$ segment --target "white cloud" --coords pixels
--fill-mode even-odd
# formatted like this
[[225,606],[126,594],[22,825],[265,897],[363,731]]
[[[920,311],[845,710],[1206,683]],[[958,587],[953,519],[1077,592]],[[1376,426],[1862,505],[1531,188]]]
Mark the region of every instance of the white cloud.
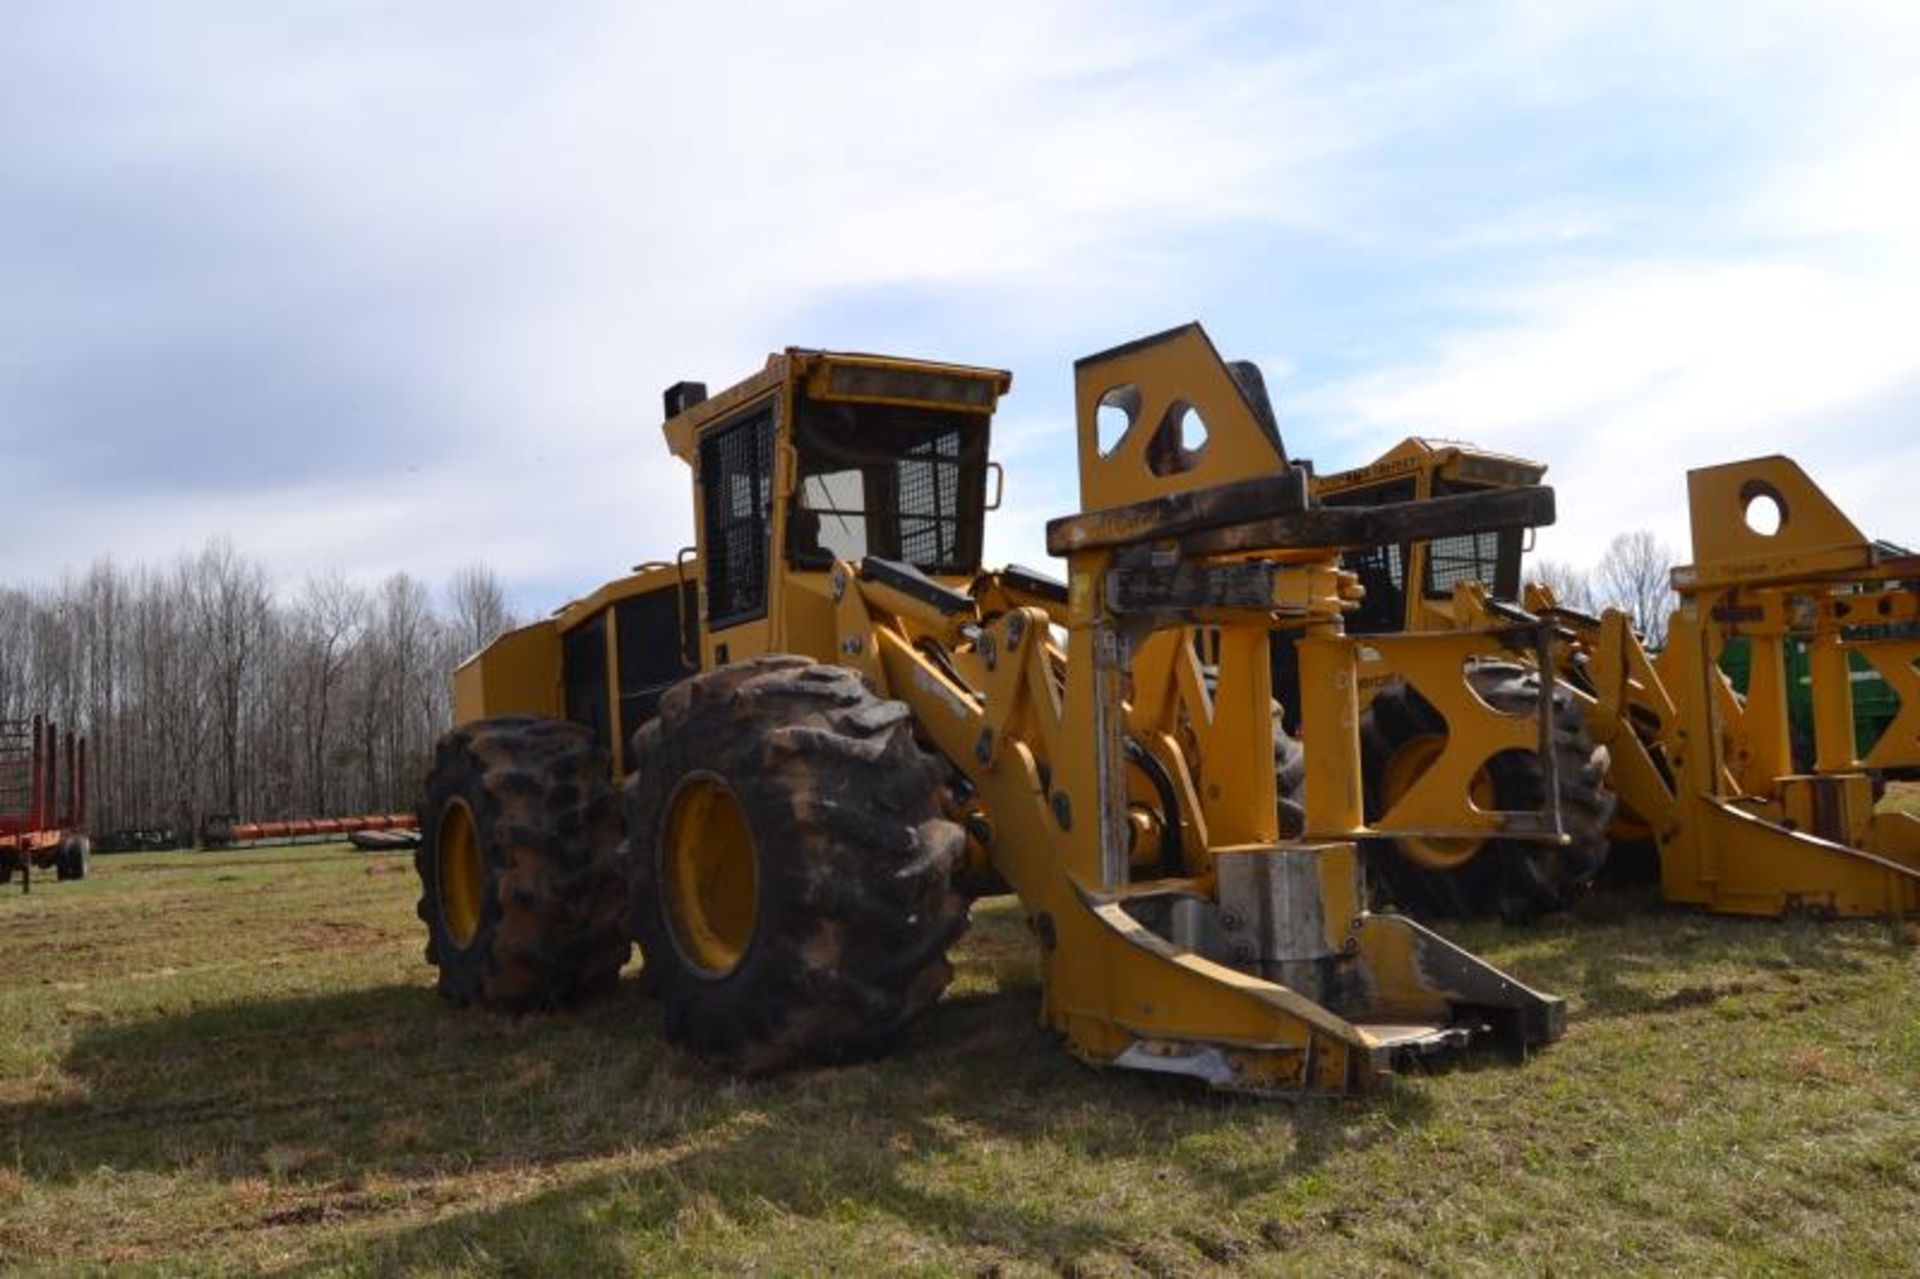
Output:
[[[1898,8],[1509,5],[1487,7],[1017,4],[952,7],[836,4],[660,10],[608,3],[545,11],[471,4],[126,10],[88,24],[61,7],[23,28],[12,68],[39,71],[0,134],[37,197],[67,196],[73,243],[0,256],[0,454],[45,456],[57,481],[25,492],[0,550],[0,580],[51,575],[100,553],[160,556],[221,531],[286,575],[337,561],[363,577],[487,559],[516,582],[591,582],[688,540],[686,476],[657,437],[658,388],[685,376],[724,385],[827,314],[835,340],[1013,366],[1019,388],[1001,423],[1010,492],[988,541],[992,554],[1034,559],[1044,521],[1076,495],[1064,358],[1236,300],[1235,335],[1264,350],[1282,413],[1338,441],[1291,440],[1329,467],[1416,425],[1544,456],[1562,488],[1564,556],[1677,510],[1681,468],[1769,436],[1837,465],[1836,424],[1886,434],[1881,455],[1915,459],[1883,418],[1916,371],[1901,342],[1916,291],[1913,32]],[[199,463],[207,480],[189,497],[151,486],[113,505],[89,504],[59,435],[111,442],[216,411],[229,389],[87,421],[9,397],[10,378],[59,364],[78,382],[128,377],[120,355],[204,329],[209,358],[264,406]],[[300,471],[221,486],[225,457],[281,430],[300,395],[223,347],[252,330],[327,354],[321,363],[401,390],[350,401],[352,479]],[[1526,164],[1607,147],[1672,120],[1698,127],[1705,176],[1676,195],[1671,174],[1528,174]],[[1409,277],[1352,303],[1346,332],[1367,335],[1361,368],[1330,371],[1339,339],[1272,298],[1346,302],[1294,283],[1311,269],[1367,269],[1378,252]],[[1528,133],[1574,112],[1564,139]]]
[[[1507,321],[1447,336],[1432,357],[1323,389],[1299,406],[1337,425],[1346,447],[1364,455],[1412,432],[1445,435],[1547,460],[1560,495],[1560,523],[1543,541],[1556,557],[1590,561],[1621,528],[1650,527],[1677,547],[1686,545],[1684,472],[1688,467],[1763,453],[1795,453],[1816,477],[1870,449],[1887,468],[1920,463],[1920,442],[1906,424],[1882,416],[1903,387],[1920,391],[1920,356],[1907,337],[1919,277],[1884,278],[1786,263],[1709,267],[1650,261],[1600,266],[1499,299]],[[1891,526],[1898,512],[1891,507],[1861,513]]]
[[[678,470],[657,443],[657,389],[689,374],[722,384],[752,370],[769,347],[810,338],[789,325],[822,299],[887,286],[1005,297],[1012,323],[1081,328],[1086,310],[1148,293],[1175,265],[1151,248],[1228,216],[1282,220],[1303,208],[1304,166],[1336,145],[1328,128],[1292,141],[1235,124],[1286,117],[1286,79],[1205,73],[1177,61],[1220,22],[1203,6],[1176,24],[1099,7],[996,5],[970,10],[840,5],[668,13],[608,4],[542,22],[447,7],[432,19],[279,10],[141,18],[111,32],[50,23],[42,48],[52,80],[111,85],[110,107],[74,103],[77,154],[41,153],[42,176],[80,191],[115,174],[160,205],[150,213],[207,259],[138,258],[134,272],[74,281],[53,276],[10,306],[25,365],[41,348],[114,377],[103,357],[214,314],[224,326],[281,329],[361,363],[395,368],[436,421],[391,420],[353,496],[317,500],[301,475],[186,502],[150,492],[77,528],[39,522],[0,549],[0,573],[31,576],[116,547],[137,526],[146,542],[192,543],[213,526],[279,568],[377,542],[395,567],[431,565],[448,542],[486,549],[501,567],[657,552],[685,541],[684,503],[641,500],[652,476]],[[544,514],[541,499],[627,514],[588,531]],[[205,237],[231,236],[230,258],[179,224],[206,215]],[[168,430],[159,418],[96,424],[103,432]],[[47,313],[68,316],[59,350],[48,342]],[[403,485],[382,473],[399,458],[412,467]]]
[[[1410,353],[1310,387],[1291,404],[1343,449],[1364,455],[1414,431],[1456,437],[1550,461],[1561,522],[1541,538],[1552,557],[1591,562],[1617,531],[1647,526],[1686,554],[1685,469],[1760,453],[1792,453],[1872,534],[1917,540],[1897,477],[1920,465],[1920,352],[1910,339],[1920,295],[1920,181],[1910,157],[1920,118],[1920,15],[1911,7],[1851,7],[1840,13],[1774,6],[1695,62],[1701,76],[1688,93],[1722,111],[1740,104],[1767,145],[1729,158],[1721,202],[1687,207],[1629,182],[1606,204],[1574,212],[1574,251],[1511,259],[1497,279],[1476,278],[1446,300],[1461,315]],[[1521,242],[1558,219],[1550,204],[1492,224],[1488,239]],[[1648,39],[1705,38],[1721,20],[1689,9],[1654,26]],[[1729,144],[1752,142],[1728,126]],[[1776,71],[1773,91],[1755,92]]]

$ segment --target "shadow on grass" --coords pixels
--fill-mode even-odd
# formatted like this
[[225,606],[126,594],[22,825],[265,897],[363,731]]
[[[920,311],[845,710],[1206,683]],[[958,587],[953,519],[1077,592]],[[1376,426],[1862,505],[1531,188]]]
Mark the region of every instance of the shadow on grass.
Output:
[[[557,1239],[588,1273],[623,1268],[604,1235],[667,1229],[679,1213],[717,1212],[723,1220],[844,1216],[850,1203],[952,1244],[1054,1262],[1136,1240],[1089,1205],[1099,1191],[980,1196],[949,1175],[957,1165],[990,1184],[1046,1166],[1080,1177],[1122,1166],[1137,1180],[1169,1168],[1217,1201],[1240,1202],[1429,1118],[1431,1101],[1417,1085],[1366,1102],[1285,1104],[1209,1092],[1192,1080],[1087,1069],[1037,1024],[1032,967],[1009,957],[1024,943],[1016,922],[987,917],[960,956],[961,967],[988,970],[999,989],[950,996],[917,1027],[901,1051],[883,1061],[749,1082],[720,1079],[661,1043],[657,1006],[630,975],[613,998],[573,1013],[512,1019],[449,1007],[422,986],[395,985],[231,1003],[83,1029],[61,1060],[67,1091],[0,1107],[0,1141],[34,1180],[70,1183],[105,1169],[271,1182],[290,1191],[297,1208],[263,1225],[317,1225],[397,1210],[382,1194],[431,1203],[479,1202],[488,1206],[379,1242],[401,1270],[478,1242],[490,1255],[540,1261],[529,1249]],[[527,1197],[528,1172],[568,1184]]]
[[[1273,1189],[1429,1118],[1433,1103],[1418,1090],[1397,1090],[1371,1102],[1277,1102],[1207,1091],[1188,1079],[1088,1070],[1034,1023],[1036,992],[1020,990],[949,998],[899,1053],[882,1061],[749,1083],[712,1081],[685,1059],[670,1056],[650,1083],[677,1118],[635,1142],[617,1171],[583,1176],[553,1190],[457,1214],[350,1247],[312,1264],[330,1271],[346,1256],[377,1273],[408,1273],[460,1261],[512,1271],[552,1265],[556,1256],[591,1274],[702,1267],[736,1241],[772,1250],[760,1266],[778,1272],[832,1268],[826,1258],[782,1256],[780,1237],[793,1221],[873,1224],[882,1249],[904,1236],[1075,1273],[1090,1255],[1129,1257],[1149,1273],[1167,1270],[1142,1240],[1161,1233],[1101,1207],[1118,1188],[1166,1187],[1170,1171],[1204,1195],[1214,1211]],[[1165,1242],[1195,1263],[1219,1248],[1216,1222],[1200,1218]],[[888,1269],[885,1255],[859,1255],[853,1271]]]
[[[1230,1209],[1291,1185],[1331,1177],[1355,1154],[1434,1120],[1438,1095],[1422,1075],[1524,1069],[1493,1053],[1408,1070],[1405,1082],[1372,1101],[1283,1104],[1210,1092],[1189,1079],[1088,1070],[1034,1021],[1038,992],[1018,915],[984,910],[957,958],[965,979],[887,1060],[748,1083],[718,1078],[661,1043],[657,1007],[630,976],[613,998],[570,1014],[513,1019],[454,1009],[417,984],[210,1006],[82,1032],[61,1061],[72,1093],[0,1107],[0,1143],[35,1180],[74,1180],[101,1168],[270,1181],[289,1190],[262,1225],[365,1223],[315,1234],[321,1263],[404,1273],[463,1260],[540,1269],[549,1254],[588,1274],[711,1259],[738,1237],[763,1246],[795,1221],[829,1223],[825,1238],[922,1237],[955,1251],[1066,1268],[1076,1259],[1126,1257],[1174,1228],[1107,1207],[1112,1189],[1207,1203],[1208,1212],[1172,1231],[1191,1265],[1209,1258],[1215,1231],[1239,1248],[1260,1233]],[[1798,993],[1883,977],[1894,936],[1883,924],[1725,919],[1660,905],[1655,897],[1607,897],[1527,929],[1466,923],[1441,930],[1472,950],[1509,955],[1517,977],[1570,999],[1575,1020],[1675,1016],[1731,998],[1764,1012]],[[809,1268],[804,1258],[775,1259],[771,1269]],[[1139,1269],[1165,1269],[1165,1257],[1141,1255]]]
[[[1415,1090],[1371,1102],[1283,1104],[1208,1092],[1190,1080],[1087,1070],[1036,1024],[1033,986],[947,998],[890,1059],[751,1082],[720,1079],[660,1043],[656,1006],[630,977],[612,999],[572,1014],[512,1019],[449,1008],[421,986],[391,986],[209,1008],[83,1032],[63,1059],[70,1095],[0,1107],[0,1138],[36,1181],[72,1181],[105,1168],[269,1181],[290,1190],[299,1206],[262,1224],[316,1226],[393,1209],[375,1192],[399,1184],[432,1201],[510,1199],[377,1242],[400,1272],[471,1249],[536,1265],[549,1246],[589,1273],[626,1268],[607,1236],[668,1230],[678,1214],[703,1211],[727,1221],[844,1216],[850,1204],[951,1244],[1025,1256],[1043,1264],[1133,1243],[1075,1193],[983,1198],[930,1171],[981,1160],[980,1177],[1052,1165],[1078,1172],[1127,1164],[1139,1178],[1165,1166],[1235,1202],[1426,1118],[1429,1102]],[[525,1196],[529,1170],[571,1181],[554,1191]],[[572,1176],[581,1162],[610,1157],[614,1172]],[[1259,1141],[1233,1140],[1240,1128],[1258,1130]]]

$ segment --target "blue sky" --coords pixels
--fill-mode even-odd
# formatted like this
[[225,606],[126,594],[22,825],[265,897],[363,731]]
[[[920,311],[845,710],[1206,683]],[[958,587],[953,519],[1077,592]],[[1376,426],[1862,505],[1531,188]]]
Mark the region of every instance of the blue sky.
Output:
[[890,350],[1009,367],[1016,376],[996,437],[1010,480],[989,556],[1038,561],[1040,524],[1075,503],[1069,368],[1075,356],[1197,317],[1224,351],[1265,367],[1290,450],[1328,469],[1360,464],[1410,431],[1455,436],[1550,462],[1562,514],[1542,553],[1590,562],[1616,531],[1647,526],[1685,552],[1684,469],[1775,450],[1795,455],[1875,535],[1920,543],[1906,488],[1920,471],[1920,143],[1920,4],[1061,4],[721,6],[664,16],[627,3],[332,5],[32,3],[9,5],[0,94],[0,582],[46,581],[99,555],[154,560],[225,533],[288,584],[330,566],[367,581],[401,568],[434,580],[475,558],[495,565],[524,610],[543,610],[689,538],[687,477],[658,436],[659,389],[682,376],[725,385],[786,344]]

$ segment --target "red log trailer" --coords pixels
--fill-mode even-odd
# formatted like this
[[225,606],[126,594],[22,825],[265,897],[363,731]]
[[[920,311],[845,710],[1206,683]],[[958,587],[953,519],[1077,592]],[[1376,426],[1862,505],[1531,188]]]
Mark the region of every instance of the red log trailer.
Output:
[[226,816],[211,817],[202,828],[202,844],[211,850],[242,845],[332,841],[350,839],[357,834],[410,831],[417,827],[417,817],[411,813],[373,814],[333,818],[275,820],[262,822],[237,822]]
[[33,870],[52,867],[60,880],[85,878],[91,851],[86,818],[86,742],[71,732],[61,734],[44,715],[27,720],[0,720],[0,885],[20,874],[23,891],[30,891]]

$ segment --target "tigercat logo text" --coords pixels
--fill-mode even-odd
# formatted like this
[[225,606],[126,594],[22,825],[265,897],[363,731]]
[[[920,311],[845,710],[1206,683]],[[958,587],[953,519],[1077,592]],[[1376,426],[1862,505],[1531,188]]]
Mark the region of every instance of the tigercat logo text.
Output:
[[1323,490],[1332,491],[1363,486],[1369,482],[1398,476],[1417,471],[1427,459],[1423,457],[1411,457],[1374,463],[1362,468],[1331,474],[1321,478],[1317,486]]

